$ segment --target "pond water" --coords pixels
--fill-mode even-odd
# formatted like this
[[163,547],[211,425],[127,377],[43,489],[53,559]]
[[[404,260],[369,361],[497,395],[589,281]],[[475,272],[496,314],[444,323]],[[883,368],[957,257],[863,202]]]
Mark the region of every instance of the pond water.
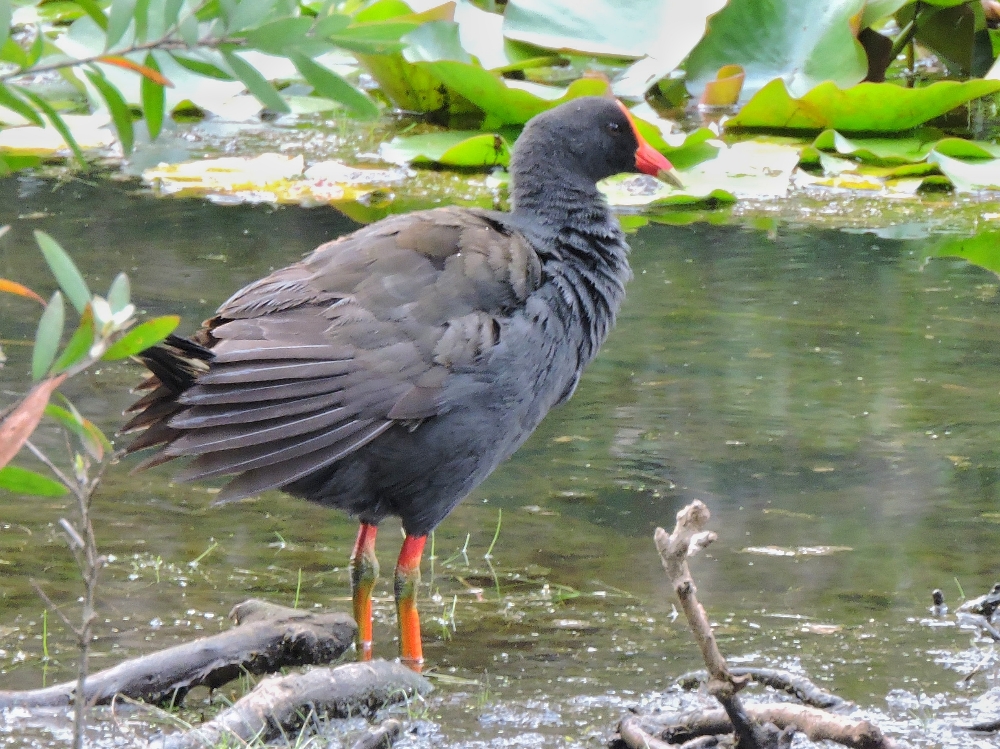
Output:
[[[441,677],[427,702],[408,706],[411,730],[398,747],[601,746],[628,707],[676,706],[705,700],[673,689],[674,677],[701,664],[683,618],[678,618],[651,539],[656,525],[672,527],[675,513],[694,497],[708,503],[719,540],[692,563],[702,599],[733,664],[788,667],[853,701],[892,734],[917,746],[1000,747],[1000,738],[963,733],[957,725],[997,716],[996,671],[991,647],[928,615],[931,589],[941,588],[952,605],[989,589],[999,576],[996,539],[1000,533],[1000,295],[996,276],[957,260],[925,260],[926,239],[897,240],[859,231],[812,230],[776,222],[761,227],[651,224],[632,236],[634,277],[619,324],[570,403],[551,414],[524,447],[449,517],[434,536],[434,560],[424,560],[421,596],[427,661]],[[349,610],[347,559],[357,526],[337,513],[272,493],[252,502],[212,509],[212,485],[172,485],[170,467],[130,476],[131,459],[109,469],[93,510],[100,547],[112,560],[102,576],[93,668],[224,628],[230,606],[248,597]],[[0,222],[14,228],[0,243],[0,276],[52,291],[29,230],[42,227],[69,249],[94,288],[105,288],[120,268],[129,271],[137,304],[148,314],[180,313],[189,333],[237,288],[357,225],[331,209],[279,209],[151,199],[131,184],[0,180]],[[0,496],[0,688],[31,688],[73,677],[74,638],[51,611],[46,620],[32,580],[73,617],[82,586],[56,523],[74,512],[70,501]],[[9,360],[0,374],[0,408],[24,392],[38,308],[5,294],[0,297],[0,343]],[[141,369],[126,361],[77,379],[66,390],[78,408],[113,433]],[[6,716],[0,723],[0,741],[11,746],[64,746],[68,733],[63,717]],[[396,653],[391,580],[381,579],[376,604],[376,655]],[[362,725],[357,721],[327,728],[331,746],[348,745]],[[379,534],[383,568],[389,570],[399,547],[392,527]],[[100,744],[129,743],[104,711]],[[194,692],[182,717],[198,720],[209,695]],[[38,441],[60,458],[61,436],[45,428]],[[133,714],[125,725],[142,737],[157,728]],[[492,559],[483,558],[501,520]]]

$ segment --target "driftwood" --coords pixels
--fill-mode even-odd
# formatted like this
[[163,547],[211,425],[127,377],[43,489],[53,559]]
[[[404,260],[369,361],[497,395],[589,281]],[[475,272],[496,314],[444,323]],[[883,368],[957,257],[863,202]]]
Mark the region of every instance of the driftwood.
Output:
[[[870,722],[833,714],[816,707],[786,703],[744,705],[736,694],[753,679],[825,707],[839,707],[849,704],[816,687],[808,679],[772,669],[730,669],[718,648],[709,620],[697,597],[697,591],[686,560],[717,539],[716,534],[704,529],[711,514],[704,504],[697,500],[679,511],[673,533],[657,527],[654,538],[663,565],[707,666],[707,671],[695,675],[697,681],[707,680],[708,692],[720,702],[723,709],[703,710],[678,714],[628,715],[618,725],[618,737],[611,742],[612,748],[645,749],[665,749],[670,746],[688,749],[701,749],[722,744],[732,745],[732,736],[738,749],[784,749],[790,746],[795,733],[800,731],[813,741],[831,740],[854,749],[894,749],[895,743]],[[690,681],[692,674],[680,678]]]
[[363,736],[352,745],[351,749],[387,749],[393,745],[402,732],[402,723],[395,719],[385,719],[379,726],[374,726]]
[[269,677],[263,680],[247,695],[209,721],[189,731],[155,739],[149,743],[150,749],[203,749],[207,747],[240,745],[251,740],[269,741],[301,727],[310,713],[333,718],[345,718],[362,713],[371,713],[385,705],[428,693],[432,687],[427,680],[401,664],[378,660],[369,662],[345,664],[333,668],[321,667],[302,673]]
[[[750,704],[744,706],[749,716],[756,722],[772,724],[783,730],[792,726],[812,741],[831,740],[853,749],[890,749],[895,744],[883,735],[877,727],[868,721],[850,718],[814,708],[790,703],[773,703],[760,705]],[[699,737],[733,732],[732,724],[723,710],[714,709],[675,714],[657,714],[642,716],[631,716],[621,722],[630,720],[633,727],[662,742],[675,745]]]
[[[729,668],[734,677],[748,676],[752,681],[792,695],[802,703],[816,708],[830,710],[840,709],[853,705],[850,702],[819,687],[806,677],[785,670],[750,667]],[[707,680],[707,672],[703,670],[686,673],[675,680],[684,689],[695,689]]]
[[[85,697],[87,704],[109,704],[116,695],[155,704],[179,703],[191,688],[201,685],[214,689],[248,672],[257,675],[276,671],[280,668],[329,662],[339,657],[350,647],[357,630],[352,618],[342,613],[315,613],[292,609],[250,599],[234,607],[229,616],[240,625],[226,631],[131,660],[87,676]],[[18,706],[30,708],[71,705],[74,701],[77,683],[72,681],[41,689],[24,691],[0,691],[0,709]]]

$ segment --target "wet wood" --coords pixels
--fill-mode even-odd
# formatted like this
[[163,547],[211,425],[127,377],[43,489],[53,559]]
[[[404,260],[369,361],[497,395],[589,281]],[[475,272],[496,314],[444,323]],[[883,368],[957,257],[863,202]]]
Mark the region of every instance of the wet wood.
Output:
[[[786,670],[750,667],[729,668],[734,677],[747,676],[755,682],[792,695],[803,704],[822,709],[839,709],[851,706],[850,702],[819,687],[806,677],[800,674],[794,674]],[[695,689],[708,678],[705,670],[686,673],[676,679],[677,683],[685,689]]]
[[204,747],[240,745],[251,740],[266,742],[285,734],[296,733],[310,715],[332,718],[345,718],[362,713],[372,713],[387,704],[402,701],[431,692],[431,685],[426,679],[400,664],[378,660],[369,662],[316,668],[304,673],[269,677],[259,683],[255,689],[211,720],[192,730],[160,738],[149,743],[149,749],[200,749]]
[[[896,742],[882,734],[879,728],[870,722],[831,713],[811,707],[786,703],[744,705],[746,711],[755,722],[772,724],[782,730],[793,727],[812,741],[830,740],[853,749],[896,749]],[[654,738],[674,745],[702,736],[732,733],[733,727],[724,710],[715,709],[672,714],[657,714],[638,717],[633,715],[623,719],[622,723],[634,719],[631,724]],[[625,734],[620,734],[628,747],[635,746],[627,742]]]
[[[126,661],[116,666],[90,675],[86,681],[86,703],[91,704],[108,704],[117,695],[154,704],[178,704],[192,687],[203,686],[214,689],[248,672],[257,675],[274,672],[282,668],[331,662],[341,656],[352,644],[356,629],[353,619],[345,613],[317,613],[291,609],[251,599],[234,607],[229,616],[239,625],[227,631]],[[75,680],[43,689],[23,691],[0,691],[0,709],[18,706],[27,708],[73,705],[77,684]]]
[[402,729],[402,723],[395,719],[387,719],[378,726],[372,728],[352,745],[351,749],[389,749],[401,735]]

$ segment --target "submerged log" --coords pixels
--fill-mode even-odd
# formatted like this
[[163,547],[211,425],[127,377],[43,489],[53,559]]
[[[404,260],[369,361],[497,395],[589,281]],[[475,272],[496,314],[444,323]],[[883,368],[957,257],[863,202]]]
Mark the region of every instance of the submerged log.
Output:
[[303,673],[268,677],[262,681],[247,695],[209,721],[192,730],[155,739],[149,743],[150,749],[201,749],[207,747],[240,745],[251,740],[266,742],[288,733],[297,731],[311,714],[333,718],[345,718],[362,713],[371,713],[385,705],[428,693],[433,688],[427,680],[401,664],[379,660],[370,662],[346,664],[331,668],[322,666]]
[[[114,667],[94,673],[87,678],[85,698],[88,704],[108,704],[117,694],[154,704],[179,703],[191,688],[203,685],[213,690],[247,672],[256,675],[274,672],[282,668],[330,662],[338,658],[350,647],[356,632],[356,625],[351,617],[343,613],[316,613],[292,609],[252,599],[234,607],[229,616],[239,625],[230,630],[126,661]],[[27,708],[71,705],[75,699],[76,680],[41,689],[22,691],[0,691],[0,709],[18,706]]]

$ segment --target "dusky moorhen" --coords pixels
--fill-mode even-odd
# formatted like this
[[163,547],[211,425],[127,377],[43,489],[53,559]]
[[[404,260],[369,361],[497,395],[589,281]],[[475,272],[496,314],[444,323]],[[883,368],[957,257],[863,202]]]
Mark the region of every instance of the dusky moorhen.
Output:
[[140,468],[187,456],[195,458],[179,476],[183,481],[234,474],[217,501],[235,500],[274,489],[346,511],[361,522],[350,563],[354,615],[359,625],[358,649],[364,660],[372,656],[371,592],[378,573],[374,539],[381,519],[399,515],[406,534],[395,569],[395,592],[403,661],[420,670],[422,648],[415,596],[426,535],[475,487],[526,440],[552,406],[567,401],[612,326],[630,275],[624,233],[594,183],[619,172],[645,172],[679,184],[669,162],[640,136],[628,109],[612,98],[576,98],[530,120],[516,144],[510,167],[512,212],[449,207],[390,217],[316,248],[309,256],[236,292],[190,340],[174,336],[139,356],[153,374],[139,388],[150,391],[128,410],[137,413],[122,431],[145,430],[127,450],[160,447]]

